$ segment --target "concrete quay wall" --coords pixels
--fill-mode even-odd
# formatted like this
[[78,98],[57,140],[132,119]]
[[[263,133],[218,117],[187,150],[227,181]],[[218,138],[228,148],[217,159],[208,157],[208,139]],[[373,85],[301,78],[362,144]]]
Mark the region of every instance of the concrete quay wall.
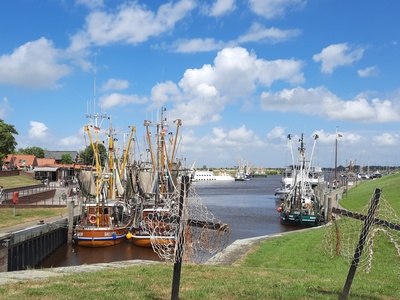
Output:
[[29,267],[34,267],[61,245],[67,241],[68,231],[68,218],[61,218],[61,219],[48,223],[40,223],[34,226],[14,232],[0,234],[0,272],[6,272],[10,271],[23,270]]

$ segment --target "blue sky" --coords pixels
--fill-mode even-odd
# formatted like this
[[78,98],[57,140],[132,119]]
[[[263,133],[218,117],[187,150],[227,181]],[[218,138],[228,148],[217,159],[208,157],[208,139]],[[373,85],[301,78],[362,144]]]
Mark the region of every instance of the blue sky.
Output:
[[339,141],[339,164],[347,164],[351,161],[363,165],[400,165],[400,83],[399,18],[400,2],[396,0],[377,1],[367,0],[212,0],[140,1],[96,0],[9,0],[0,2],[0,118],[18,129],[18,148],[36,146],[51,150],[81,150],[87,146],[82,127],[89,122],[85,115],[95,112],[112,116],[113,125],[121,135],[132,125],[137,127],[137,141],[143,151],[144,119],[155,121],[160,107],[165,106],[167,121],[182,119],[180,154],[189,165],[196,162],[196,166],[223,167],[236,166],[239,160],[246,160],[255,166],[282,167],[290,163],[287,147],[287,134],[298,136],[303,133],[310,154],[313,134],[319,135],[314,161],[324,167],[333,167],[336,132],[343,134]]

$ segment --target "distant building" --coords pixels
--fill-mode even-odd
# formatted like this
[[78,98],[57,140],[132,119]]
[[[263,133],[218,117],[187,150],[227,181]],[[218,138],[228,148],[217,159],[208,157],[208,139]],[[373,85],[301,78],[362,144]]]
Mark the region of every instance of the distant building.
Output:
[[36,179],[40,180],[57,181],[61,182],[64,181],[72,182],[75,176],[75,167],[73,164],[67,165],[61,163],[61,157],[65,154],[69,154],[73,160],[77,157],[78,153],[77,151],[45,151],[45,158],[37,158],[33,155],[7,154],[3,160],[3,170],[21,170],[32,173]]
[[37,158],[38,167],[51,166],[56,164],[56,162],[54,158]]
[[27,155],[11,154],[7,154],[3,160],[3,170],[14,170],[16,169],[29,171],[36,167],[38,165],[36,157],[33,155]]
[[62,156],[65,154],[69,154],[74,161],[77,156],[78,156],[78,152],[76,151],[51,151],[45,150],[44,153],[45,158],[48,159],[54,159],[57,164],[61,164]]

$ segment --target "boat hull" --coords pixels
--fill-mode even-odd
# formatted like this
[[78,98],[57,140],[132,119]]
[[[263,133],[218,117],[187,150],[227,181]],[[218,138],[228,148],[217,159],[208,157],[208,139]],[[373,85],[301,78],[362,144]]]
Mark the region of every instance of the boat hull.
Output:
[[75,232],[74,241],[80,246],[97,248],[95,247],[104,247],[113,246],[123,242],[126,240],[126,234],[128,229],[127,227],[115,229],[109,228],[99,228],[96,227],[92,228],[76,228]]
[[131,239],[132,239],[132,243],[136,246],[148,248],[152,248],[152,239],[155,244],[162,245],[174,245],[175,241],[174,237],[168,236],[157,236],[151,237],[147,235],[133,235]]
[[304,227],[313,227],[321,225],[321,217],[318,215],[297,214],[296,214],[284,212],[281,212],[280,216],[281,220],[281,223],[285,225]]

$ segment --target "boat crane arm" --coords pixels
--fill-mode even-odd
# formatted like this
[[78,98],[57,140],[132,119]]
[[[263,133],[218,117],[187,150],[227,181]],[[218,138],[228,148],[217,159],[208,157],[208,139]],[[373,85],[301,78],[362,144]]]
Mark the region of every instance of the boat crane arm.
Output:
[[148,127],[151,123],[150,121],[146,120],[144,121],[144,125],[146,128],[146,136],[149,147],[150,157],[151,155],[151,160],[153,168],[153,172],[157,171],[156,170],[156,166],[154,158],[154,156],[152,148],[151,138],[151,134]]
[[308,166],[307,173],[308,174],[310,170],[312,164],[312,160],[314,153],[315,148],[317,140],[319,137],[316,133],[314,136],[314,142],[311,155],[310,157],[310,161]]
[[176,130],[174,139],[174,143],[172,151],[171,158],[169,164],[169,171],[172,171],[172,167],[173,161],[175,157],[176,147],[177,137],[178,139],[179,128],[182,124],[181,119],[178,119],[173,122],[176,122]]
[[94,142],[92,137],[91,132],[89,127],[93,125],[85,125],[84,130],[85,131],[87,132],[90,142],[93,151],[95,156],[96,170],[97,175],[100,176],[101,174],[100,163],[98,149],[98,141],[97,143],[98,137],[98,133],[97,129],[95,132],[96,136],[96,142]]
[[287,137],[288,139],[290,152],[291,152],[292,164],[293,168],[295,164],[293,151],[292,144],[291,140],[292,136],[290,133]]
[[124,157],[123,156],[123,161],[119,174],[120,178],[122,178],[122,175],[124,171],[126,165],[128,153],[130,148],[133,133],[136,132],[136,128],[135,126],[131,126],[130,125],[131,129],[127,146],[125,150]]

